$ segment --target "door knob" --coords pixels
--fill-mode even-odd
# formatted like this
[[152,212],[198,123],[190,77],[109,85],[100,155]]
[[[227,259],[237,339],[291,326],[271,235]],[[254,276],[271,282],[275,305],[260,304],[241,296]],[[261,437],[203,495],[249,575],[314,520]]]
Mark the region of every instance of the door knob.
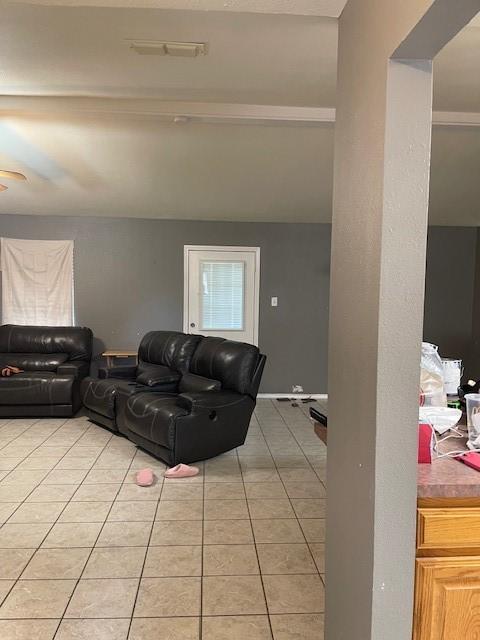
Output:
[[193,328],[196,326],[194,322],[192,322],[191,324],[190,322],[190,327]]

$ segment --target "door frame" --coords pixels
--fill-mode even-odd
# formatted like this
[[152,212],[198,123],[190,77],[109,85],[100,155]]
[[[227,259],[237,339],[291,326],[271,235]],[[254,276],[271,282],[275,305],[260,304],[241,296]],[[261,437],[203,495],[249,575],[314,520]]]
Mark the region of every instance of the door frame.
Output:
[[254,338],[253,343],[258,347],[259,323],[259,305],[260,283],[260,247],[242,246],[199,245],[184,245],[184,294],[183,317],[183,329],[184,333],[189,333],[188,329],[189,301],[189,264],[190,252],[197,251],[217,251],[240,252],[253,252],[255,256],[254,291]]

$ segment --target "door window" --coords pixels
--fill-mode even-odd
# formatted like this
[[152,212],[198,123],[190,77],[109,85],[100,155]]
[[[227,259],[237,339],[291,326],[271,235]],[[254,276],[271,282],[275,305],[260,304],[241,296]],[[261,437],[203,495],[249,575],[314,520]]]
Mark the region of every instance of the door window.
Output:
[[201,318],[201,330],[213,330],[244,331],[244,287],[245,263],[238,261],[201,261],[200,266]]

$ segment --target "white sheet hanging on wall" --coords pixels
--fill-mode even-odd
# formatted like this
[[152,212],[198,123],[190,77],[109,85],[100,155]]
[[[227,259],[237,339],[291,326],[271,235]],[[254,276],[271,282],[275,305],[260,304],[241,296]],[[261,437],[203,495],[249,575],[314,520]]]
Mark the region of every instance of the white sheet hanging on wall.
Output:
[[9,324],[58,326],[73,326],[73,241],[44,241],[1,238],[2,300],[2,323]]

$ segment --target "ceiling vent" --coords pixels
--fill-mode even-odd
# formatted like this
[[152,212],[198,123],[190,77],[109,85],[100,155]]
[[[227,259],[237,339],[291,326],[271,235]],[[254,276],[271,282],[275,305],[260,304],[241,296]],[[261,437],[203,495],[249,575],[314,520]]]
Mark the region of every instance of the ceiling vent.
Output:
[[200,55],[206,55],[207,51],[207,43],[181,42],[159,41],[137,40],[130,40],[130,48],[140,55],[151,55],[164,56],[166,55],[184,57],[196,57]]

